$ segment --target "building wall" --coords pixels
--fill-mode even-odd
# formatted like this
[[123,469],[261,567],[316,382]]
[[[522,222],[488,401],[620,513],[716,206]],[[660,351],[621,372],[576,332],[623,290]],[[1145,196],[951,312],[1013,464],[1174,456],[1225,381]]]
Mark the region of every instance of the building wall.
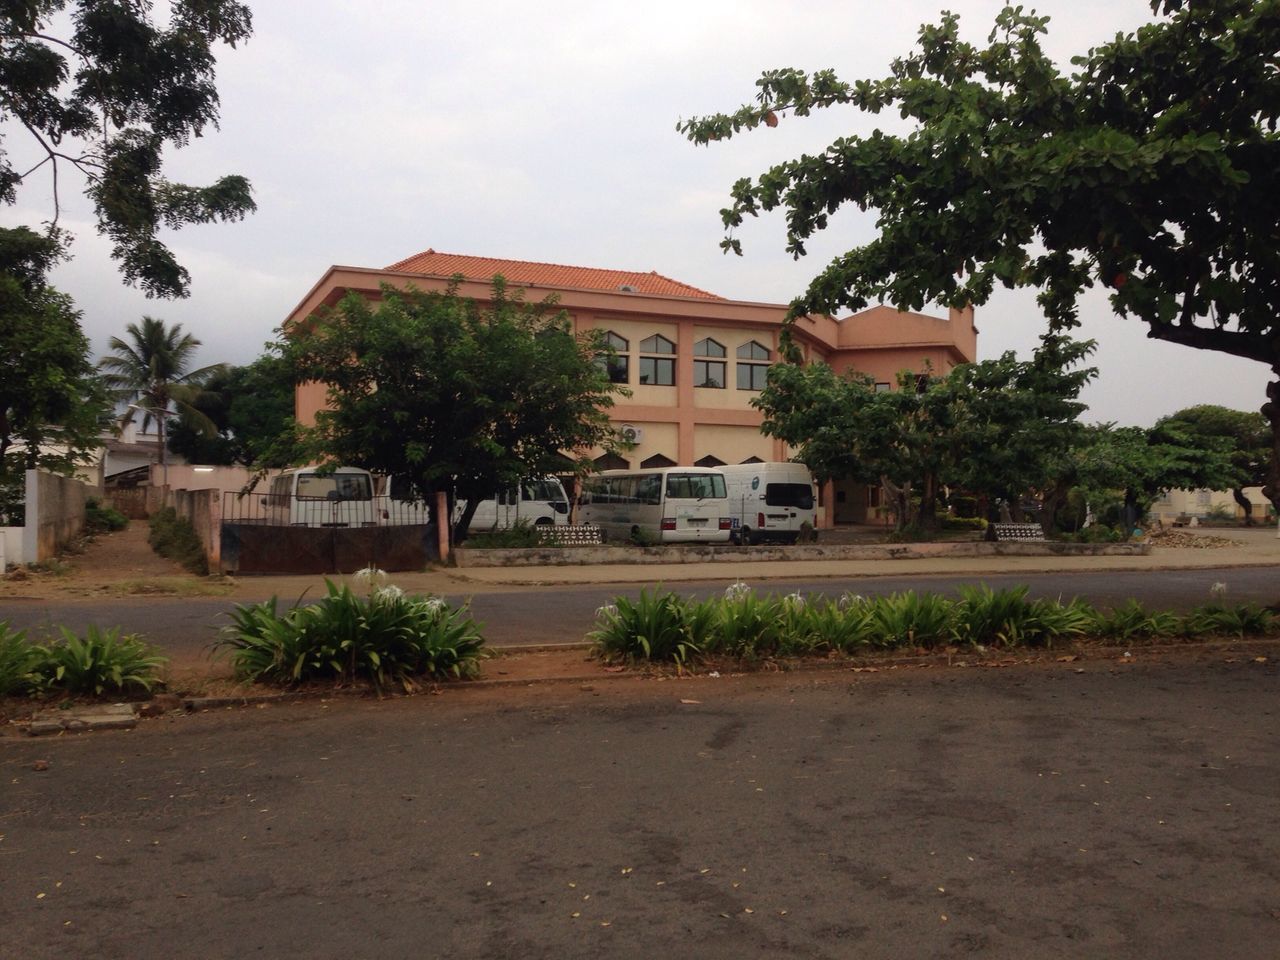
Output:
[[[1167,522],[1182,516],[1204,518],[1210,513],[1225,509],[1231,517],[1243,518],[1243,511],[1236,502],[1231,491],[1189,490],[1173,490],[1152,505],[1149,514],[1152,518]],[[1269,514],[1271,503],[1262,493],[1262,487],[1245,487],[1244,494],[1252,505],[1252,515],[1255,520],[1265,519]]]
[[[553,292],[579,332],[591,329],[610,330],[628,341],[630,397],[617,398],[609,416],[615,424],[639,427],[643,436],[638,444],[620,455],[634,466],[657,454],[686,465],[710,455],[731,464],[755,457],[765,460],[784,460],[793,453],[784,443],[760,434],[761,414],[750,405],[758,391],[737,389],[737,348],[753,340],[770,350],[770,362],[778,362],[778,341],[787,306],[702,297],[664,296],[614,290],[543,289],[527,284],[524,295],[531,302]],[[940,373],[977,356],[972,311],[952,310],[947,318],[932,317],[878,306],[840,322],[828,316],[799,318],[792,327],[795,342],[805,357],[829,362],[838,372],[853,368],[890,383],[901,370],[923,371],[926,359]],[[448,279],[391,271],[335,266],[316,284],[285,321],[285,330],[304,329],[314,321],[314,314],[354,291],[376,301],[382,285],[442,290]],[[640,342],[656,333],[676,343],[674,385],[639,384]],[[695,358],[693,353],[696,342],[709,337],[725,347],[725,388],[695,387],[693,376]],[[325,390],[322,384],[305,384],[296,389],[296,416],[302,424],[314,423],[315,414],[325,406]],[[489,281],[465,280],[459,285],[459,295],[483,301],[489,296]],[[865,516],[865,502],[852,511]]]

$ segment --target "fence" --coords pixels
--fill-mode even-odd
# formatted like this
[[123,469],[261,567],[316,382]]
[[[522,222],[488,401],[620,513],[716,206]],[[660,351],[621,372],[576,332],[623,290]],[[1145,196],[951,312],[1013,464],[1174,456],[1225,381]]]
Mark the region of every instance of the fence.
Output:
[[227,493],[223,496],[220,550],[220,568],[227,573],[286,573],[303,574],[350,573],[371,564],[388,571],[418,570],[437,557],[436,527],[428,522],[428,511],[420,505],[385,497],[351,501],[252,494]]

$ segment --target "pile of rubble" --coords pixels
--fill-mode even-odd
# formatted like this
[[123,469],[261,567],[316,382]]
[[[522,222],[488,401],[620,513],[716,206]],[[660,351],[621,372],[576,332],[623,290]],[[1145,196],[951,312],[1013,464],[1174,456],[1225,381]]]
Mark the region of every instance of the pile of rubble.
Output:
[[1179,529],[1166,529],[1164,530],[1153,530],[1147,535],[1152,543],[1157,546],[1168,548],[1217,549],[1233,546],[1235,542],[1231,539],[1204,534],[1193,533]]

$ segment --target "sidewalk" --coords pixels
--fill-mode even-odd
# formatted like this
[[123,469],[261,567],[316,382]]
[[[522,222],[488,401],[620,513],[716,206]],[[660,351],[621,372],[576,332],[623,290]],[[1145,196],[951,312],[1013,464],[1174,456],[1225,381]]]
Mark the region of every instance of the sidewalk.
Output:
[[[762,561],[574,566],[440,568],[422,573],[389,573],[389,581],[410,592],[440,594],[500,592],[560,585],[624,585],[742,580],[754,583],[772,580],[921,575],[992,574],[1196,569],[1227,567],[1280,566],[1280,541],[1274,528],[1205,531],[1198,536],[1227,538],[1232,544],[1222,547],[1154,547],[1148,556],[1101,556],[941,557],[921,559]],[[323,594],[323,577],[291,576],[237,578],[233,596],[241,599],[294,598],[306,591],[309,598]],[[337,582],[353,582],[349,576],[329,578]]]

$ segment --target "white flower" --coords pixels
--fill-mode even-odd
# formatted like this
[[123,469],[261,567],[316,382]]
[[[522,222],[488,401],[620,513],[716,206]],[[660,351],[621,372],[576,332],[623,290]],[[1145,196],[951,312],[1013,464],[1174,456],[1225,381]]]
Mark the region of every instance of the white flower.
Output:
[[429,597],[423,600],[423,606],[431,613],[438,614],[446,610],[448,606],[447,602],[443,598],[435,597]]
[[405,591],[401,588],[393,584],[388,584],[377,589],[373,595],[375,599],[385,601],[393,601],[405,597]]
[[751,588],[744,582],[739,581],[732,584],[725,589],[724,596],[726,600],[734,601],[742,599],[748,596],[751,592]]
[[595,614],[597,619],[613,618],[617,613],[617,608],[614,604],[610,603],[597,608]]
[[1216,599],[1221,599],[1226,595],[1227,589],[1227,583],[1219,581],[1214,583],[1210,588],[1209,592],[1212,597]]
[[861,594],[855,594],[845,591],[841,596],[838,602],[838,608],[845,609],[852,606],[861,604],[866,600]]
[[801,608],[805,606],[805,598],[798,592],[793,592],[783,598],[783,602],[788,606],[796,608]]
[[368,584],[371,586],[378,586],[385,583],[387,576],[386,572],[371,564],[353,573],[353,577],[357,582]]

